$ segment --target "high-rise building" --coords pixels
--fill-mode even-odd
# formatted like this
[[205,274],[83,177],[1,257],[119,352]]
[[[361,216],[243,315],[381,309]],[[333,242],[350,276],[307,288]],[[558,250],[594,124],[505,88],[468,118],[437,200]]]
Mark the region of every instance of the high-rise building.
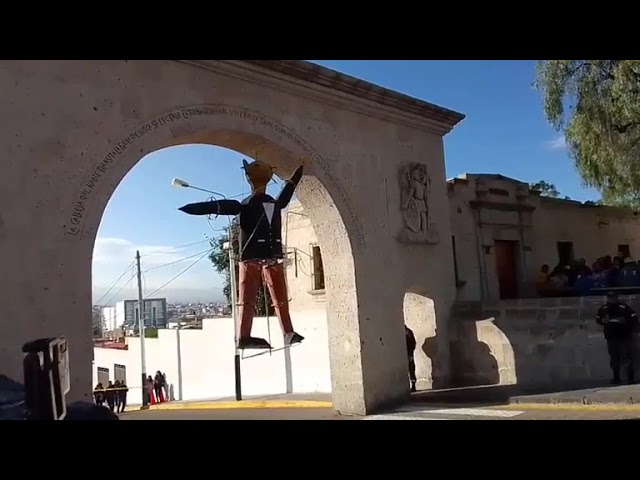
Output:
[[105,331],[103,333],[115,331],[118,327],[122,326],[123,319],[123,315],[118,316],[118,305],[114,306],[102,308],[102,327]]
[[[166,298],[157,298],[153,299],[146,299],[143,301],[144,305],[144,321],[145,327],[166,328],[167,322],[167,303]],[[122,311],[123,320],[121,325],[127,328],[137,329],[139,318],[138,300],[124,300],[116,304],[116,316],[119,316]]]

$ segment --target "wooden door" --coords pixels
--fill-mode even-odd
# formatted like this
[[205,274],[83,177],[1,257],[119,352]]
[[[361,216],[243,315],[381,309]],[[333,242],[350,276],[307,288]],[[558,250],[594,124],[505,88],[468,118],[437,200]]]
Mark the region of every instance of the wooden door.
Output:
[[496,240],[494,243],[494,252],[496,263],[496,267],[499,285],[500,299],[511,299],[518,298],[517,242]]

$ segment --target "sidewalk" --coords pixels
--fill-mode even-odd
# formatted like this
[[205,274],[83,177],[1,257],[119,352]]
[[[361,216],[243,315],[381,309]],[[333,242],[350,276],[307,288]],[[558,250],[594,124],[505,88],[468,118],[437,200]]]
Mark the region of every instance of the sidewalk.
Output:
[[593,405],[611,405],[632,407],[640,409],[640,385],[627,385],[625,386],[615,386],[600,388],[595,388],[552,393],[533,395],[525,395],[515,396],[510,399],[510,403],[515,404],[570,404]]
[[[509,406],[536,409],[561,408],[574,408],[580,406],[630,411],[640,410],[640,385],[622,386],[598,386],[587,388],[551,392],[547,391],[527,391],[516,385],[486,386],[419,392],[412,394],[409,405],[434,407],[467,406],[479,407],[484,406]],[[240,401],[230,397],[168,402],[148,407],[148,410],[228,410],[249,409],[253,410],[268,409],[332,409],[332,403],[330,394],[280,394],[282,395],[249,396]],[[126,412],[142,410],[140,405],[129,405]]]
[[438,405],[448,404],[501,405],[548,405],[568,405],[614,406],[627,409],[640,409],[640,385],[606,386],[593,386],[562,391],[526,391],[516,385],[506,386],[487,386],[463,388],[428,392],[418,392],[412,396],[412,403]]
[[[147,410],[221,410],[244,409],[299,409],[303,408],[314,409],[332,408],[331,396],[328,394],[283,394],[279,395],[255,396],[248,396],[239,401],[232,397],[206,399],[183,401],[173,401],[149,406]],[[137,411],[142,409],[141,405],[128,405],[126,411]]]

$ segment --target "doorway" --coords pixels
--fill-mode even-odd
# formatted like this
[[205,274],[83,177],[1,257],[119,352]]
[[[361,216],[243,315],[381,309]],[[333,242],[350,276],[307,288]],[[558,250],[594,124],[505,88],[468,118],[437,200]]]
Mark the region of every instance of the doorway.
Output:
[[559,265],[564,266],[570,266],[574,260],[574,250],[572,242],[557,242],[557,249],[558,253]]
[[511,299],[518,298],[518,272],[517,263],[518,242],[514,241],[494,240],[494,248],[496,264],[496,269],[498,278],[500,299]]

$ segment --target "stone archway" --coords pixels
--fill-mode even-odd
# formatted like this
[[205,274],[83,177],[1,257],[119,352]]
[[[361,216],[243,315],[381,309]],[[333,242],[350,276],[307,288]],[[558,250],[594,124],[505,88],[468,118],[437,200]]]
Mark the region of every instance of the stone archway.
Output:
[[[166,146],[188,143],[205,143],[223,146],[275,163],[279,175],[286,177],[300,159],[307,165],[307,175],[297,191],[327,254],[328,310],[333,395],[335,408],[343,413],[364,414],[407,397],[406,358],[397,301],[402,299],[405,276],[419,285],[440,276],[441,266],[426,272],[419,264],[447,256],[447,242],[432,241],[408,247],[396,239],[403,222],[397,212],[399,200],[398,168],[410,162],[426,162],[432,180],[430,217],[445,240],[450,231],[446,206],[442,136],[462,118],[459,114],[396,94],[362,82],[355,87],[351,78],[298,61],[86,61],[4,61],[0,85],[8,94],[2,101],[1,117],[7,126],[0,134],[6,149],[4,178],[9,180],[0,192],[0,200],[13,206],[0,215],[0,259],[14,277],[0,297],[12,322],[0,321],[0,361],[9,376],[20,377],[20,344],[39,336],[66,335],[70,342],[73,400],[88,396],[91,385],[91,258],[95,236],[106,203],[122,178],[145,154]],[[442,294],[450,296],[453,286]]]
[[[194,105],[165,112],[143,122],[121,140],[105,142],[107,152],[88,176],[78,177],[77,198],[72,212],[64,226],[65,236],[78,243],[94,243],[98,228],[108,201],[123,178],[144,156],[167,146],[198,143],[227,147],[251,157],[256,157],[273,165],[281,178],[287,178],[299,163],[305,163],[305,175],[297,190],[297,195],[312,223],[326,256],[327,302],[329,331],[341,332],[357,330],[357,325],[350,324],[357,316],[342,317],[333,315],[346,303],[356,304],[356,290],[351,239],[363,240],[359,224],[345,224],[341,214],[343,202],[348,202],[348,198],[334,178],[326,174],[328,167],[314,149],[287,127],[259,113],[246,108],[226,105]],[[333,385],[339,392],[342,387],[341,369],[332,374]],[[357,365],[360,359],[352,357],[347,364]],[[338,197],[337,204],[332,198]],[[363,248],[361,243],[355,248]]]

